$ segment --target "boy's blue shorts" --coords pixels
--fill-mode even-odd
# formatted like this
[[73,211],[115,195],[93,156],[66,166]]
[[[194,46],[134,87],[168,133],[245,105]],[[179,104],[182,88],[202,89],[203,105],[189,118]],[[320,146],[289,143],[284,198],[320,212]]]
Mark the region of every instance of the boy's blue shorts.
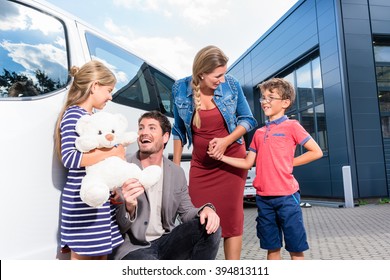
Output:
[[286,246],[285,249],[290,252],[303,252],[309,248],[307,241],[306,232],[304,226],[302,212],[300,206],[300,193],[298,191],[292,195],[284,196],[256,196],[256,202],[258,210],[257,225],[257,235],[260,240],[260,248],[267,250],[275,250],[283,247],[283,235]]

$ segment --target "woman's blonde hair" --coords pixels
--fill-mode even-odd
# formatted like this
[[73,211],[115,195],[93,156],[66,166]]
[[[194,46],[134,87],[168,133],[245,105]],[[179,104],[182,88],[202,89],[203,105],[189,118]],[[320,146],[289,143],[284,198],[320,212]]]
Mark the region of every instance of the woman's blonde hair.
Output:
[[202,74],[207,74],[213,72],[216,68],[227,65],[228,57],[224,54],[222,50],[215,46],[210,45],[203,48],[197,53],[195,57],[193,62],[192,77],[192,81],[191,85],[193,90],[193,96],[195,107],[195,111],[193,120],[193,124],[198,128],[202,127],[201,126],[201,122],[199,114],[201,104],[200,99],[200,82],[202,78]]
[[74,105],[78,105],[83,103],[89,98],[91,91],[92,86],[94,82],[98,82],[100,85],[105,86],[112,85],[116,83],[116,78],[112,71],[101,62],[96,60],[93,60],[86,63],[81,67],[73,66],[71,67],[70,74],[73,78],[71,86],[67,95],[66,101],[60,113],[56,123],[55,132],[55,148],[56,152],[61,160],[61,144],[60,125],[64,114],[67,108]]

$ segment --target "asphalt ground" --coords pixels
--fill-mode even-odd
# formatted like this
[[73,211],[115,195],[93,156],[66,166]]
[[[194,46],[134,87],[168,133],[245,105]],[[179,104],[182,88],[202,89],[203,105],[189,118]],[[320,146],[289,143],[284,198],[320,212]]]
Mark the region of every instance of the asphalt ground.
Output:
[[[305,259],[310,260],[390,260],[390,203],[361,205],[353,208],[345,208],[340,205],[331,205],[325,206],[311,202],[312,208],[302,208],[305,226],[307,234],[310,249],[305,252]],[[241,257],[242,260],[266,260],[266,251],[260,248],[258,239],[256,233],[256,223],[257,209],[255,203],[246,203],[244,206],[244,213],[245,217],[244,224],[243,247]],[[223,241],[221,241],[220,249],[217,256],[217,260],[224,260],[223,247]],[[282,259],[290,259],[289,253],[283,247],[282,252]]]

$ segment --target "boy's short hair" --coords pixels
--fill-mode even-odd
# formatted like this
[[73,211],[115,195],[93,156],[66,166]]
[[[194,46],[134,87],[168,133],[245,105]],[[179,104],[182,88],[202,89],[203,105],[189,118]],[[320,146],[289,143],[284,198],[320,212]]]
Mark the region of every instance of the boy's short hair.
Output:
[[263,93],[267,90],[273,93],[274,93],[276,89],[277,93],[281,98],[290,100],[290,105],[286,110],[290,108],[293,104],[295,100],[296,95],[295,90],[292,84],[286,80],[282,78],[272,78],[270,79],[265,81],[258,85],[259,90]]

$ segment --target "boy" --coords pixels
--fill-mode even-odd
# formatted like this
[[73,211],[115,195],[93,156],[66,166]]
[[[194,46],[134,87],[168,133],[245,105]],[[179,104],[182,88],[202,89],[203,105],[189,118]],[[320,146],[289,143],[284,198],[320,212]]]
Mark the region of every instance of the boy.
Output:
[[[322,150],[303,127],[295,120],[289,120],[285,114],[286,110],[291,107],[295,99],[294,87],[284,79],[273,78],[258,85],[261,92],[260,102],[265,115],[269,118],[265,125],[255,132],[249,151],[245,159],[222,156],[217,159],[239,168],[248,169],[252,167],[256,159],[256,176],[253,184],[257,191],[256,202],[258,208],[257,227],[257,235],[260,240],[260,247],[267,250],[267,260],[281,259],[282,233],[283,233],[287,251],[289,251],[292,260],[304,259],[304,251],[309,248],[306,237],[300,205],[300,198],[299,185],[292,173],[293,167],[308,163],[322,157]],[[294,159],[295,148],[297,144],[303,145],[307,151]],[[212,158],[213,154],[209,152]]]

